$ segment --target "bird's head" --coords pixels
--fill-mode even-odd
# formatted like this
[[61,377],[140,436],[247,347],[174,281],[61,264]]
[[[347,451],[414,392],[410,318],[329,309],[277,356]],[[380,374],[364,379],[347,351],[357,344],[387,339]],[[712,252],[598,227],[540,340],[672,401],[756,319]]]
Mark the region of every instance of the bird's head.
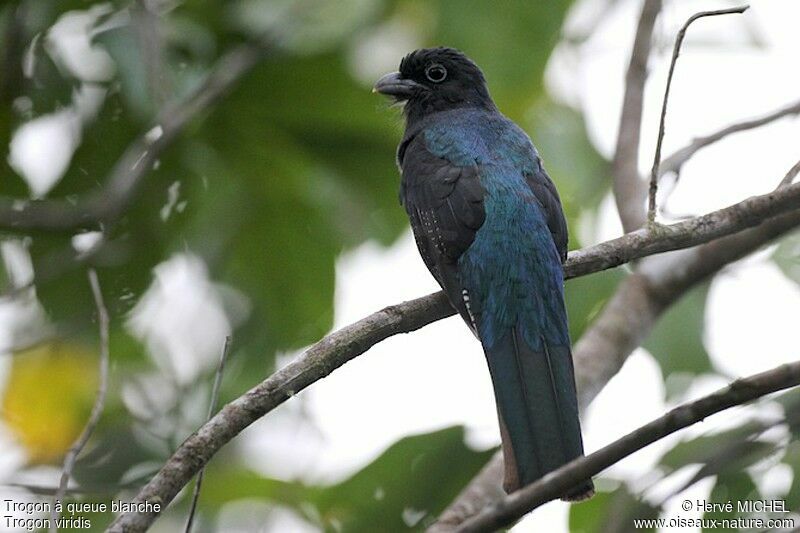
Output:
[[402,60],[398,71],[387,74],[376,82],[373,91],[392,97],[398,102],[405,102],[404,111],[409,122],[419,119],[430,113],[463,107],[481,107],[494,110],[494,105],[489,94],[483,74],[478,66],[461,52],[452,48],[441,47],[437,48],[419,49],[408,54]]

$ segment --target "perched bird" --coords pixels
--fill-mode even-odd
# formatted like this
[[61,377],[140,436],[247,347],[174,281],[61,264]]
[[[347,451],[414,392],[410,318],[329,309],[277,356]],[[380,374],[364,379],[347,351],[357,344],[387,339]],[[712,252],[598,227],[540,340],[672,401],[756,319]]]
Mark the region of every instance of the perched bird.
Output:
[[[494,387],[505,459],[505,490],[510,493],[583,454],[572,359],[563,291],[563,263],[567,254],[567,228],[558,193],[529,137],[516,125],[500,113],[491,98],[481,69],[461,52],[450,47],[414,50],[401,61],[399,71],[385,75],[374,85],[374,91],[404,102],[405,132],[396,154],[401,176],[400,200],[409,216],[416,243],[423,260],[465,322],[482,343]],[[588,479],[562,494],[562,500],[575,501],[592,497],[594,484]]]

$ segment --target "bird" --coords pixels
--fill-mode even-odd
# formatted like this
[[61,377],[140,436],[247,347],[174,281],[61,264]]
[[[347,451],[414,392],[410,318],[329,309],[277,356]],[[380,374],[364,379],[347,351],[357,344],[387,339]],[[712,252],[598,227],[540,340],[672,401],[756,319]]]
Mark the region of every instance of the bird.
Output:
[[[409,219],[419,254],[453,306],[482,345],[493,386],[498,414],[505,469],[503,487],[508,494],[532,483],[561,466],[584,454],[564,293],[563,264],[567,257],[568,231],[558,192],[529,136],[496,108],[481,69],[461,51],[447,47],[416,49],[401,60],[398,71],[386,74],[374,84],[373,92],[388,96],[403,107],[405,129],[395,156],[401,175],[399,197]],[[588,499],[595,493],[590,477],[563,492],[560,499],[573,502]]]

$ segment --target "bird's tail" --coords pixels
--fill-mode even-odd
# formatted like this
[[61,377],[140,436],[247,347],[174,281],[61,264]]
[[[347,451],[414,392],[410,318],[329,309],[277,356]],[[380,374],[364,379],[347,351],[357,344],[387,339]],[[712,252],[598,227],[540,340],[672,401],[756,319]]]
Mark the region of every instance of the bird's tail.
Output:
[[[578,413],[573,364],[569,346],[548,346],[542,338],[541,350],[533,350],[515,327],[491,348],[485,350],[492,378],[499,414],[505,464],[505,491],[510,492],[535,481],[559,467],[584,454]],[[562,499],[569,501],[579,501],[591,497],[594,492],[592,480],[587,479],[563,494]]]

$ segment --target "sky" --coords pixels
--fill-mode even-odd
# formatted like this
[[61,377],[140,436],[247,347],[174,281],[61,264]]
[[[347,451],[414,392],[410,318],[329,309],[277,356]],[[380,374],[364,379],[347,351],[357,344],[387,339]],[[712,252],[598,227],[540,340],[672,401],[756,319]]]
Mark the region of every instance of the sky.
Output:
[[[459,318],[449,318],[410,334],[394,336],[332,374],[245,431],[236,443],[255,468],[270,476],[332,482],[346,478],[404,436],[458,424],[467,427],[467,444],[479,450],[498,445],[499,437],[492,389],[481,348]],[[675,74],[664,142],[664,155],[722,126],[777,109],[797,98],[800,78],[795,59],[800,45],[800,3],[787,0],[756,0],[747,14],[701,20],[691,27]],[[768,261],[769,249],[725,269],[710,286],[704,341],[717,370],[731,377],[750,374],[798,357],[792,319],[800,314],[800,289]],[[577,47],[559,47],[548,65],[546,84],[553,97],[584,111],[590,138],[599,152],[609,158],[614,146],[625,72],[640,1],[621,0],[607,13],[597,16],[605,1],[584,0],[571,13],[565,31],[578,33],[589,24],[599,24],[590,39]],[[223,315],[219,298],[180,300],[187,284],[211,293],[242,300],[231,288],[217,285],[191,254],[173,256],[156,270],[156,281],[129,321],[129,331],[145,340],[161,365],[173,365],[175,373],[188,381],[198,369],[190,354],[202,353],[202,366],[213,366],[218,347],[236,320]],[[800,119],[793,118],[731,137],[698,153],[685,167],[678,185],[662,201],[675,216],[703,214],[773,188],[800,156],[796,141],[800,136]],[[336,269],[335,330],[383,307],[437,290],[408,232],[389,249],[369,242],[339,257]],[[667,408],[659,367],[647,350],[639,348],[584,413],[585,445],[590,452],[662,414]],[[646,91],[640,162],[643,176],[651,166],[669,58],[677,28],[695,11],[735,5],[724,0],[669,1],[656,27],[656,44]],[[14,164],[41,178],[31,187],[34,194],[45,194],[54,169],[41,167],[37,149],[52,135],[78,143],[75,124],[91,116],[96,95],[87,94],[71,108],[35,129],[18,131],[11,154]],[[720,415],[629,457],[607,471],[605,476],[648,487],[643,475],[674,441],[712,429],[718,430],[752,413],[744,409]],[[362,49],[354,49],[354,74],[366,81],[395,68],[400,57],[417,43],[413,29],[393,28],[384,41],[363,43],[376,53],[367,57]],[[568,505],[555,501],[540,508],[515,526],[512,531],[566,531]],[[599,242],[622,234],[612,197],[604,199],[598,221],[573,228],[585,243]],[[767,495],[791,483],[791,470],[756,464],[768,472],[759,482]],[[645,493],[656,502],[693,473],[686,468]],[[703,498],[714,483],[706,479],[669,503],[667,516],[675,516],[682,498]],[[726,384],[721,376],[699,378],[683,399],[698,397]],[[22,455],[0,454],[0,479],[15,468]],[[0,306],[0,347],[6,337],[12,309]],[[298,530],[302,526],[288,513],[272,524]],[[211,325],[199,339],[191,326],[197,319]],[[96,58],[97,77],[109,76],[103,57]],[[235,524],[235,509],[221,516],[220,524]],[[1,430],[0,447],[14,449]],[[7,366],[0,356],[0,388]],[[286,362],[297,353],[286,353],[280,358]],[[24,256],[18,269],[25,274]],[[55,469],[41,475],[55,477]]]

